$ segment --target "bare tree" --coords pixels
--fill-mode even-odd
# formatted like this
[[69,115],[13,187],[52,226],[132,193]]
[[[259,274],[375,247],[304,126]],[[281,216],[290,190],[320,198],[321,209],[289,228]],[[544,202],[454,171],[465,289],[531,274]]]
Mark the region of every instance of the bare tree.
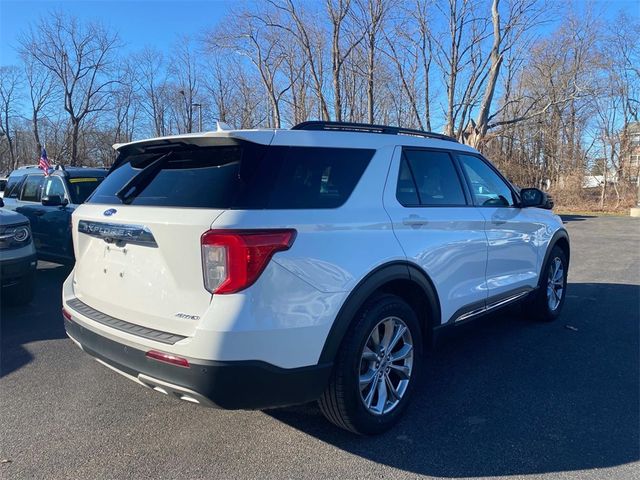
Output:
[[197,56],[194,44],[188,36],[183,36],[177,39],[172,52],[169,63],[169,72],[175,84],[174,88],[177,92],[175,106],[178,108],[175,114],[179,123],[178,132],[192,133],[194,124],[194,103],[198,101],[199,87],[199,66],[197,60]]
[[41,116],[45,115],[47,109],[55,99],[55,86],[52,72],[44,67],[32,56],[23,51],[22,58],[26,82],[29,90],[29,96],[31,111],[32,130],[36,146],[34,153],[34,159],[40,155],[43,144],[41,140],[39,124]]
[[490,114],[494,96],[505,54],[522,38],[525,33],[540,22],[540,17],[544,10],[539,4],[538,0],[512,0],[508,6],[509,10],[506,19],[502,22],[499,10],[499,0],[492,0],[491,13],[491,21],[493,33],[493,41],[489,55],[490,61],[489,68],[487,73],[483,97],[478,110],[475,121],[471,120],[466,140],[472,145],[478,147],[483,141],[488,131],[491,118]]
[[390,0],[355,0],[359,8],[359,16],[362,22],[362,27],[365,33],[366,66],[367,104],[367,121],[374,124],[375,108],[374,101],[375,80],[376,54],[381,33],[390,8]]
[[[351,31],[345,32],[346,23],[349,16],[353,16],[351,4],[351,0],[326,0],[326,7],[331,25],[332,38],[331,49],[333,90],[334,104],[334,113],[336,121],[342,121],[343,115],[343,97],[341,89],[341,75],[343,66],[345,61],[356,47],[361,43],[365,35],[365,30],[361,28],[359,33],[351,27]],[[345,43],[345,36],[347,40]]]
[[121,73],[119,73],[120,82],[117,89],[113,91],[113,112],[115,120],[115,126],[111,143],[122,143],[132,141],[135,133],[139,110],[138,89],[135,81],[136,75],[136,68],[132,61],[128,61],[121,64]]
[[293,0],[267,0],[277,11],[280,15],[270,15],[266,12],[266,25],[289,33],[298,44],[306,57],[306,61],[319,103],[320,115],[325,121],[331,118],[325,93],[323,42],[324,34],[321,24],[312,22],[305,17],[305,12],[301,9],[297,8]]
[[18,96],[22,81],[20,69],[14,66],[4,66],[0,68],[0,113],[1,117],[0,128],[0,132],[7,143],[10,161],[10,169],[16,168],[17,164],[17,159],[15,142],[16,138],[16,129],[14,125],[19,109],[19,98]]
[[167,78],[165,61],[162,53],[154,49],[146,48],[132,58],[137,66],[136,73],[136,82],[139,93],[139,103],[141,108],[149,119],[153,128],[151,132],[154,136],[163,136],[168,135],[167,118],[167,112],[168,104],[166,100],[167,96]]
[[81,23],[77,18],[53,11],[46,19],[42,18],[21,41],[22,49],[26,54],[31,56],[55,75],[62,90],[64,99],[64,109],[68,113],[71,126],[71,165],[77,165],[82,161],[78,155],[78,146],[81,123],[89,114],[107,109],[109,105],[111,89],[119,80],[113,76],[114,57],[118,44],[118,36],[98,23]]
[[[429,54],[425,52],[427,40],[423,35],[422,24],[418,21],[418,25],[413,24],[411,15],[406,15],[407,20],[397,23],[393,30],[383,32],[385,40],[385,47],[381,50],[395,66],[405,98],[403,102],[407,104],[413,118],[409,120],[409,126],[415,125],[420,129],[425,130],[425,122],[423,122],[420,105],[421,92],[418,83],[424,84],[425,102],[425,121],[428,126],[427,131],[431,128],[429,118],[429,81],[428,74],[430,59],[424,56]],[[426,68],[424,75],[421,79],[418,73],[421,66]],[[420,43],[415,42],[416,37],[420,38]]]
[[210,51],[222,48],[246,57],[256,68],[268,97],[271,111],[269,126],[281,128],[281,101],[286,92],[290,89],[296,78],[287,80],[282,73],[285,63],[286,51],[285,42],[280,33],[272,25],[279,21],[276,16],[265,17],[247,10],[235,14],[234,22],[226,25],[207,40],[207,46]]

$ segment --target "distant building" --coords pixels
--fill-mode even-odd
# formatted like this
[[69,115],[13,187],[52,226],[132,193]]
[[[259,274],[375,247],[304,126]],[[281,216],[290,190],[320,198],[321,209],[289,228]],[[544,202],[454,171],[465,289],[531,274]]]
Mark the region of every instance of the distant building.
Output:
[[637,181],[640,174],[640,122],[631,122],[623,130],[621,137],[621,174],[626,180]]

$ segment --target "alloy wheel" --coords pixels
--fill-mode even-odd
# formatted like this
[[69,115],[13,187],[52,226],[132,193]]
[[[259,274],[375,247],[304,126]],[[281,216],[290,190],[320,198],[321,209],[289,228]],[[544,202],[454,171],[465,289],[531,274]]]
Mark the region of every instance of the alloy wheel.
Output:
[[549,309],[553,312],[557,309],[561,302],[564,291],[564,270],[562,262],[559,257],[555,257],[551,263],[548,272],[547,295],[547,301]]
[[361,355],[359,373],[359,384],[360,396],[366,409],[374,415],[381,415],[391,412],[400,402],[407,390],[413,369],[414,349],[412,337],[409,329],[403,320],[393,315],[380,321],[372,330],[365,344]]

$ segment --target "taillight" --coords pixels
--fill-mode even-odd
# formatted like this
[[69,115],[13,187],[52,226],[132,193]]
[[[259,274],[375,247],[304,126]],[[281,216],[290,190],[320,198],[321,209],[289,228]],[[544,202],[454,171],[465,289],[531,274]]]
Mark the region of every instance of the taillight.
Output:
[[186,368],[190,368],[190,365],[187,359],[169,354],[157,351],[152,350],[145,353],[146,357],[162,362]]
[[276,252],[287,250],[292,246],[297,231],[291,229],[281,230],[211,230],[202,234],[201,241],[205,288],[212,293],[219,294],[235,293],[248,287],[256,281]]

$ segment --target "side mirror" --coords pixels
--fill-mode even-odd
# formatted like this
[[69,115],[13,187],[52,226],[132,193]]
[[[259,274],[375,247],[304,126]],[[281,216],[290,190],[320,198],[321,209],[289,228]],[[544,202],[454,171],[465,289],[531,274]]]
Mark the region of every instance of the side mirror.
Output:
[[536,207],[546,209],[552,209],[554,204],[550,196],[544,192],[536,188],[524,188],[520,190],[521,206],[522,208],[531,207]]
[[3,199],[4,198],[0,197],[0,207],[4,207],[4,204]]
[[41,202],[43,206],[64,206],[68,204],[67,200],[65,198],[64,200],[58,195],[50,195],[42,197]]

